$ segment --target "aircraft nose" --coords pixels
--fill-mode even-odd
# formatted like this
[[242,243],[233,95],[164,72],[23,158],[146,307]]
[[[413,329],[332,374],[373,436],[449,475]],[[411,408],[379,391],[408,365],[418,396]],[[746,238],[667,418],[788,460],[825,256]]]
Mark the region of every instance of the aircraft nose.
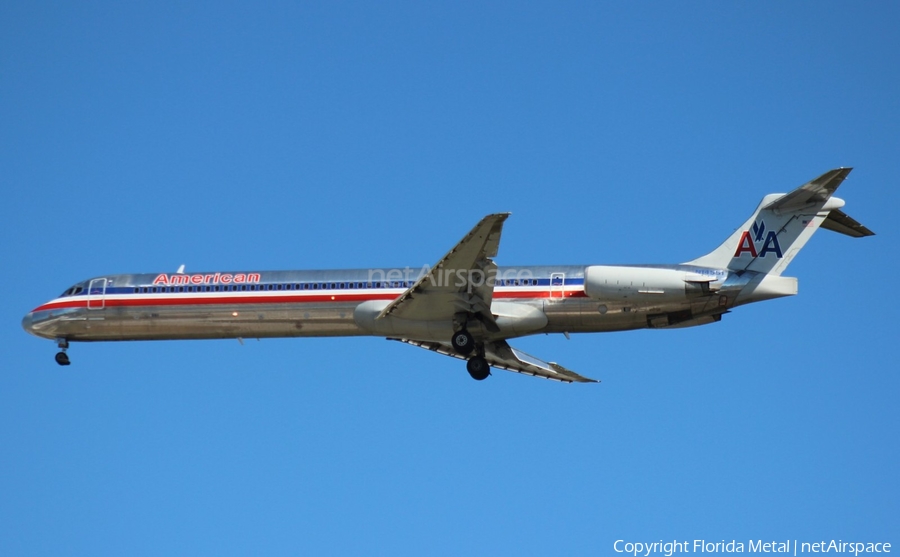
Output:
[[22,322],[22,326],[25,331],[29,333],[33,334],[33,313],[28,313],[23,317]]

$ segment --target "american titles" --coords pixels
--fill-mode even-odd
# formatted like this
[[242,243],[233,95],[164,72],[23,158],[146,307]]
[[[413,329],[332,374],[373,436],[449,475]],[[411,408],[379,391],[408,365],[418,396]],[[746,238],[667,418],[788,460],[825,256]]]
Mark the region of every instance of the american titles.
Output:
[[208,274],[159,274],[153,282],[153,285],[173,285],[196,284],[229,284],[260,283],[260,273],[210,273]]

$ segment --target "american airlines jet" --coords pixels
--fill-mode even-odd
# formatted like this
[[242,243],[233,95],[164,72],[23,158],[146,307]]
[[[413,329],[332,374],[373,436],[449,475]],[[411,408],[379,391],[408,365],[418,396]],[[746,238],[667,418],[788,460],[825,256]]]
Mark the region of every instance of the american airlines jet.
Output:
[[183,272],[109,275],[83,280],[24,316],[24,330],[58,342],[57,364],[70,365],[67,349],[71,341],[153,340],[380,335],[467,361],[467,371],[476,380],[486,379],[491,367],[564,382],[595,382],[556,363],[543,361],[509,346],[508,339],[541,333],[577,333],[689,327],[717,322],[736,306],[797,294],[797,279],[781,275],[819,226],[857,238],[874,234],[842,211],[844,201],[832,195],[852,169],[839,167],[786,194],[767,194],[747,221],[710,254],[676,265],[583,265],[499,267],[494,263],[507,213],[487,215],[433,266],[419,268],[298,271]]

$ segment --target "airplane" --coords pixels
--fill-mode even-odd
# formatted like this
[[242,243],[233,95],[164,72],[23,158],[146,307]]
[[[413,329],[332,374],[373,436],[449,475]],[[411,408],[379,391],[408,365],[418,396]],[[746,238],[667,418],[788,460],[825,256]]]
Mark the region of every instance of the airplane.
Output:
[[747,221],[712,252],[688,262],[672,265],[583,265],[499,267],[494,263],[507,213],[488,214],[433,266],[345,270],[216,272],[186,273],[183,265],[174,273],[104,275],[77,283],[24,316],[22,327],[32,335],[57,340],[56,363],[69,366],[68,343],[83,341],[205,339],[340,336],[380,336],[465,360],[468,373],[477,381],[489,377],[491,367],[563,382],[597,382],[553,362],[546,362],[509,346],[508,339],[542,333],[576,333],[693,327],[717,322],[736,306],[798,294],[798,281],[781,275],[819,226],[854,238],[875,234],[842,211],[845,201],[832,196],[853,168],[836,168],[786,194],[767,194]]

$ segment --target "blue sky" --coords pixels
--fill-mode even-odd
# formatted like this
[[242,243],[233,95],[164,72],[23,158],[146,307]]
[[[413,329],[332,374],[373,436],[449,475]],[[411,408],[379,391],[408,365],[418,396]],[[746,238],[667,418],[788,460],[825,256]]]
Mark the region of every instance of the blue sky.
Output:
[[[894,310],[900,130],[900,9],[892,3],[473,3],[54,3],[13,1],[0,4],[0,256],[7,286],[0,311],[0,555],[355,555],[611,555],[614,541],[770,539],[887,541],[899,544],[897,317]],[[787,271],[800,279],[800,296],[741,308],[714,325],[684,330],[525,338],[515,346],[603,381],[600,385],[562,385],[499,371],[483,383],[472,382],[459,361],[375,338],[74,344],[71,368],[56,367],[53,343],[24,334],[21,315],[80,280],[112,273],[196,271],[431,265],[484,214],[511,210],[497,261],[500,265],[681,262],[708,252],[744,221],[764,194],[789,190],[838,165],[856,167],[839,192],[849,213],[879,234],[859,241],[822,230]]]

